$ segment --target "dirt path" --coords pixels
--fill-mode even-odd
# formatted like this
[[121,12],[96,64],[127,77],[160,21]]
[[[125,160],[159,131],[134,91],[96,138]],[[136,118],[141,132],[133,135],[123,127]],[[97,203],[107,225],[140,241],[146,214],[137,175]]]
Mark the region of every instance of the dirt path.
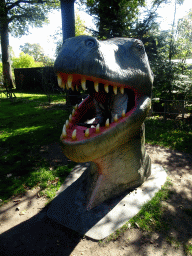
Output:
[[[172,190],[173,192],[171,198],[163,204],[165,208],[165,217],[171,220],[171,227],[166,234],[160,232],[151,234],[132,227],[120,236],[118,240],[109,242],[102,245],[95,241],[85,238],[77,233],[58,224],[47,218],[46,214],[47,208],[45,207],[46,199],[39,196],[39,187],[27,192],[24,196],[15,198],[9,203],[0,208],[0,256],[9,255],[7,256],[18,255],[22,256],[35,255],[69,255],[77,256],[82,255],[87,256],[89,255],[98,256],[143,255],[151,256],[155,255],[160,256],[167,255],[182,256],[187,255],[184,250],[185,244],[192,245],[192,217],[185,213],[192,210],[192,156],[182,153],[155,146],[146,145],[147,151],[152,159],[152,163],[162,165],[168,172],[173,184]],[[60,147],[58,143],[41,148],[53,166],[55,162],[61,164],[66,163],[67,159],[63,155]]]

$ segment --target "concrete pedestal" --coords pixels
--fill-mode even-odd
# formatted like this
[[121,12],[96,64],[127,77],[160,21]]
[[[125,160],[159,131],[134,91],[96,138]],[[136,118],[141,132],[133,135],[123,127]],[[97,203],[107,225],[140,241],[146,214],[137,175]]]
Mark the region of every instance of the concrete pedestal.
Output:
[[158,165],[152,165],[151,175],[141,186],[134,190],[128,191],[120,196],[114,198],[106,201],[91,210],[87,211],[86,206],[86,198],[85,189],[87,168],[89,168],[89,163],[81,164],[76,166],[67,178],[58,192],[56,197],[52,202],[47,213],[48,217],[69,228],[96,240],[103,239],[125,224],[130,219],[137,214],[143,205],[144,204],[152,199],[156,193],[160,190],[162,185],[165,183],[167,175],[164,169]]

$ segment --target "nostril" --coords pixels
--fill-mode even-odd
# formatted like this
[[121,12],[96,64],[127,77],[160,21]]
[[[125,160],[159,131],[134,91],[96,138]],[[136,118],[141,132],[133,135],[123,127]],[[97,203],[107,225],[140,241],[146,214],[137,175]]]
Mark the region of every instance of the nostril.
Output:
[[95,40],[93,39],[88,39],[85,41],[85,45],[90,48],[93,48],[96,44]]

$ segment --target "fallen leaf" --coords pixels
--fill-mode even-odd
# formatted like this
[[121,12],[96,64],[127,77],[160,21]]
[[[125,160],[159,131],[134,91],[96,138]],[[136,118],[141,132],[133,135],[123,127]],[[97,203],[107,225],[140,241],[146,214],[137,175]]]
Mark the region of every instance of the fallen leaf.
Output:
[[140,228],[139,224],[136,222],[135,221],[135,226],[138,228]]
[[25,214],[27,210],[23,210],[19,215],[24,215]]

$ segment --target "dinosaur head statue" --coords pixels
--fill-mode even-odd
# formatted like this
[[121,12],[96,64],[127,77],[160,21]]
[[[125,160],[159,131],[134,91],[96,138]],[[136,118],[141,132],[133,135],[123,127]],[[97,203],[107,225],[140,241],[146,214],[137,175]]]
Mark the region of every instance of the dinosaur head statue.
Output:
[[[54,68],[58,78],[58,82],[60,86],[79,90],[80,85],[85,91],[87,88],[90,94],[73,112],[69,119],[64,126],[61,138],[64,146],[64,153],[71,159],[78,162],[83,162],[90,161],[94,158],[97,158],[101,151],[105,153],[109,152],[112,148],[117,146],[117,141],[120,143],[126,140],[127,136],[130,138],[141,125],[145,118],[150,107],[150,101],[153,79],[153,75],[148,60],[143,43],[139,40],[126,38],[116,38],[104,41],[100,41],[90,36],[79,36],[65,40],[62,48],[56,60]],[[92,119],[97,116],[96,120]]]
[[117,38],[101,41],[89,36],[80,36],[65,40],[62,48],[55,62],[54,68],[58,78],[58,83],[60,87],[75,90],[79,90],[80,87],[88,91],[89,96],[76,107],[64,125],[61,137],[64,154],[70,159],[76,162],[91,162],[91,169],[88,176],[88,207],[92,208],[102,202],[114,195],[117,195],[126,189],[140,185],[150,174],[150,160],[145,151],[144,144],[144,132],[143,123],[148,113],[151,103],[151,93],[153,81],[153,74],[151,70],[146,52],[143,44],[140,40],[127,38]]

